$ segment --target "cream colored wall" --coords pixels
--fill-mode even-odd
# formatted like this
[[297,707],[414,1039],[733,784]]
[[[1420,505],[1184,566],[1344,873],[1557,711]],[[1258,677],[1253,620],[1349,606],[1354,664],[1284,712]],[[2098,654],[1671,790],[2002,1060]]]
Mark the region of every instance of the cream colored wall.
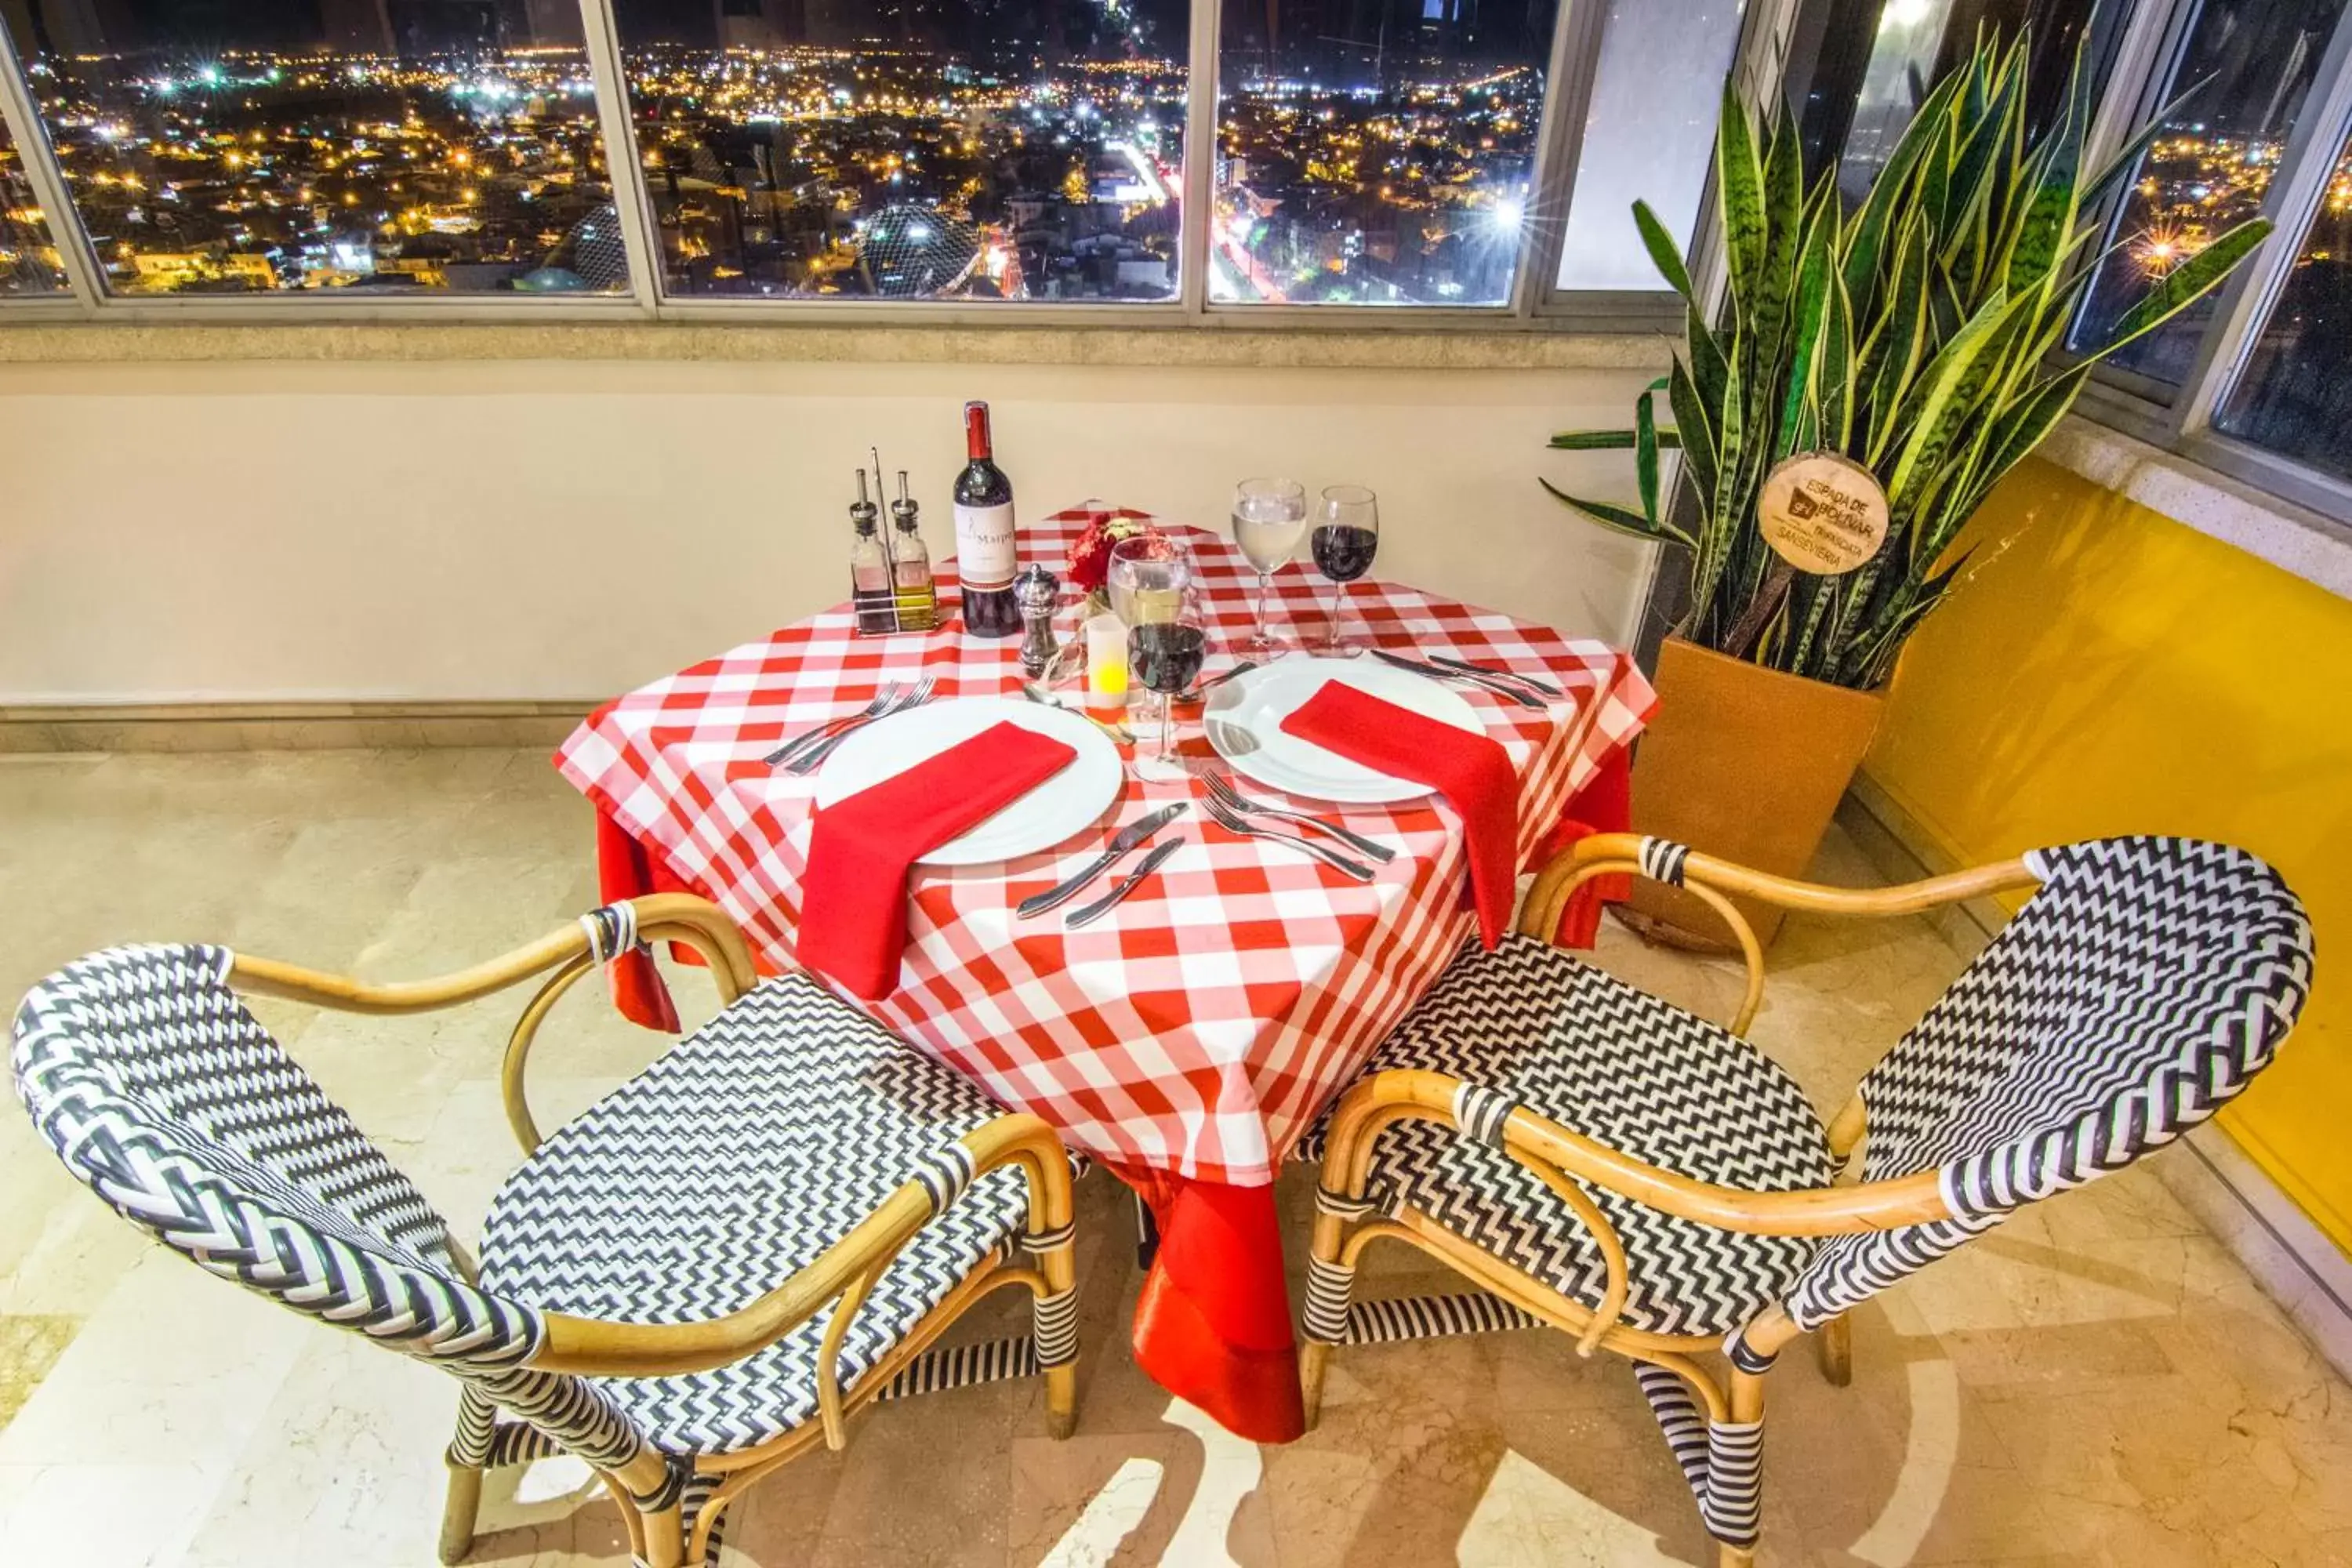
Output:
[[1382,494],[1381,573],[1579,633],[1630,638],[1646,570],[1645,548],[1574,521],[1537,488],[1536,472],[1611,496],[1630,484],[1622,454],[1550,455],[1542,442],[1556,428],[1622,422],[1647,372],[1618,370],[1447,371],[555,362],[0,365],[0,703],[285,700],[587,699],[617,692],[842,598],[849,472],[871,443],[915,475],[936,551],[947,534],[947,488],[961,458],[959,404],[976,395],[994,404],[1001,458],[1032,514],[1097,495],[1221,528],[1229,483],[1254,472],[1369,483]]

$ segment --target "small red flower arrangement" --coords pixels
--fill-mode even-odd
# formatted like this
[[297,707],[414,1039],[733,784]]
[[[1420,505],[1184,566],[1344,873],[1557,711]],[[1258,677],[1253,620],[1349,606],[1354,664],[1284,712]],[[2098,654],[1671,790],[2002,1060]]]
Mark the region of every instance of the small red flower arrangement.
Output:
[[1103,592],[1113,546],[1122,541],[1140,536],[1157,536],[1158,531],[1149,518],[1099,511],[1071,546],[1066,579],[1067,584],[1091,597]]

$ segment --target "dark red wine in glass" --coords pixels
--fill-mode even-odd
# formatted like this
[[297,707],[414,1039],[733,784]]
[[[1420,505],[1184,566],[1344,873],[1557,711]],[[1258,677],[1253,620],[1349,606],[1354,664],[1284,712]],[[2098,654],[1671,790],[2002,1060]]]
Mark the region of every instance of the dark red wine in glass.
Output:
[[1361,652],[1360,645],[1343,635],[1347,584],[1369,573],[1377,551],[1380,524],[1376,494],[1363,486],[1341,485],[1326,488],[1321,495],[1311,536],[1311,551],[1321,574],[1333,584],[1328,628],[1320,648],[1326,653],[1349,655]]
[[1148,689],[1163,695],[1180,693],[1190,688],[1205,661],[1206,639],[1202,627],[1174,622],[1147,623],[1131,628],[1129,635],[1129,665],[1133,679]]
[[1374,562],[1379,535],[1373,531],[1351,524],[1326,524],[1312,531],[1312,552],[1322,574],[1335,583],[1349,583],[1363,575]]

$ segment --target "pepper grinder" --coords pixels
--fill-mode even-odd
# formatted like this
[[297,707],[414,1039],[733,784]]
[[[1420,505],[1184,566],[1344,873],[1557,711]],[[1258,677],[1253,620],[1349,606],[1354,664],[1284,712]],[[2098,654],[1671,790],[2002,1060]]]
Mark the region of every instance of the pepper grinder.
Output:
[[1018,651],[1024,674],[1034,679],[1044,675],[1058,650],[1050,622],[1058,600],[1059,582],[1053,571],[1034,563],[1019,573],[1013,585],[1015,602],[1024,621],[1024,637]]

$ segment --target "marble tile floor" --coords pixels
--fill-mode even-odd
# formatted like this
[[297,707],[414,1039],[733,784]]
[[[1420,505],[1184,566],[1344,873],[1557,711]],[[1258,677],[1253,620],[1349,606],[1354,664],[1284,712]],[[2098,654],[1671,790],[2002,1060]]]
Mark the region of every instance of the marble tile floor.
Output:
[[[2223,1249],[2145,1167],[2045,1205],[1858,1315],[1854,1385],[1832,1390],[1799,1351],[1771,1382],[1764,1563],[2326,1563],[2352,1562],[2352,1404],[2344,1386]],[[793,1464],[736,1510],[729,1567],[868,1564],[989,1568],[1630,1565],[1712,1562],[1687,1496],[1624,1364],[1536,1331],[1342,1352],[1320,1426],[1293,1446],[1262,1449],[1225,1436],[1140,1376],[1123,1348],[1136,1279],[1127,1206],[1108,1180],[1082,1184],[1086,1350],[1078,1435],[1048,1441],[1034,1381],[887,1405],[856,1421],[848,1450]],[[69,1180],[12,1110],[0,1137],[0,1564],[422,1568],[431,1563],[455,1385],[431,1370],[277,1310],[149,1247]],[[67,958],[124,939],[194,939],[380,978],[436,973],[523,942],[595,902],[588,813],[534,750],[0,756],[0,992],[10,997]],[[467,1233],[513,1159],[494,1078],[509,1010],[498,1005],[393,1022],[262,1008],[289,1047]],[[1792,921],[1755,1036],[1828,1111],[1961,962],[1923,921],[1834,925]],[[495,1479],[475,1561],[513,1568],[625,1563],[618,1521],[575,1468],[551,1462]],[[611,1017],[583,986],[541,1039],[532,1089],[543,1121],[572,1113],[646,1061],[661,1042]],[[1612,929],[1600,962],[1692,1006],[1721,1013],[1738,990],[1729,966],[1644,949]],[[1383,1291],[1424,1284],[1420,1265],[1372,1253]],[[1851,845],[1827,850],[1827,876],[1874,880]],[[1282,1194],[1303,1236],[1308,1186],[1294,1177]],[[680,989],[697,1016],[712,1000],[698,975]]]

